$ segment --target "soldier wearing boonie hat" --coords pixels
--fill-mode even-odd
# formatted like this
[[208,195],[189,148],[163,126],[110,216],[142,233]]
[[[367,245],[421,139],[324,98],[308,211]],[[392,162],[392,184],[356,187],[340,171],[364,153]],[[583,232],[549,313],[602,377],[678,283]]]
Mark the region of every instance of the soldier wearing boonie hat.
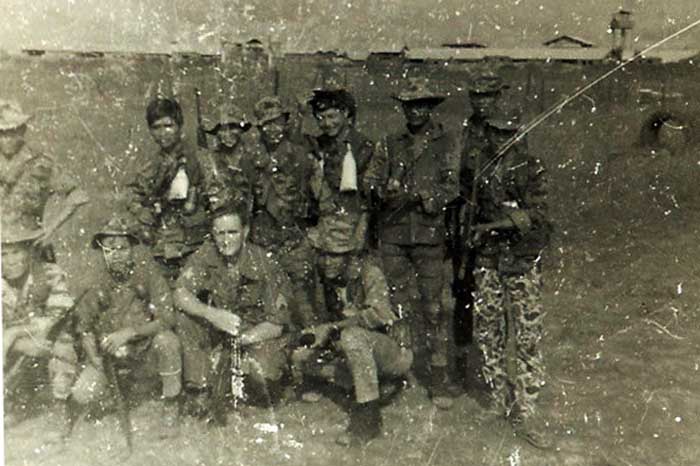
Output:
[[[430,357],[431,382],[429,390],[433,404],[442,409],[448,409],[452,402],[447,391],[447,365],[448,321],[442,302],[445,232],[444,210],[447,204],[457,197],[458,192],[456,143],[454,137],[432,118],[432,110],[447,97],[435,89],[433,83],[424,78],[410,78],[404,88],[393,97],[401,103],[407,124],[404,131],[386,138],[385,151],[380,152],[384,158],[374,158],[371,174],[384,174],[372,179],[382,203],[378,215],[380,249],[394,304],[406,316],[420,312],[424,317]],[[415,276],[419,293],[419,303],[417,307],[412,283]],[[413,338],[407,337],[403,344],[411,345]]]
[[[65,373],[71,374],[74,381],[64,398],[75,405],[83,405],[100,399],[107,390],[108,382],[103,361],[110,356],[116,366],[133,374],[141,374],[140,378],[160,378],[162,387],[162,405],[160,438],[173,437],[179,434],[178,414],[182,372],[182,349],[175,330],[176,319],[170,287],[151,257],[139,254],[137,228],[129,215],[119,212],[112,215],[92,238],[90,246],[101,251],[104,259],[100,273],[102,280],[99,285],[90,287],[76,308],[75,331],[79,338],[80,352],[72,348],[55,354],[53,363]],[[65,437],[70,434],[73,421],[67,417]],[[75,417],[77,406],[70,415]]]
[[[66,275],[59,265],[42,261],[34,242],[43,235],[43,230],[30,228],[3,215],[0,234],[2,241],[2,301],[3,323],[3,362],[5,369],[5,424],[7,428],[27,415],[27,407],[31,405],[31,397],[40,381],[30,376],[37,373],[30,368],[39,366],[39,361],[48,359],[53,354],[72,347],[72,338],[66,332],[53,328],[65,319],[74,302],[66,284]],[[49,377],[54,398],[64,400],[74,378],[68,377],[54,364],[49,364]]]
[[[25,113],[17,103],[0,99],[0,207],[4,216],[30,229],[43,230],[36,239],[42,246],[47,246],[55,229],[63,223],[75,210],[80,205],[88,201],[87,196],[82,190],[76,188],[76,183],[62,174],[56,173],[54,159],[28,147],[24,138],[30,115]],[[50,197],[55,197],[57,202],[49,202]]]
[[288,133],[290,112],[278,97],[271,96],[260,99],[255,106],[255,124],[259,131],[258,151],[251,153],[253,170],[252,175],[253,209],[251,219],[250,242],[273,252],[289,277],[292,284],[296,305],[296,313],[292,316],[296,324],[303,326],[312,324],[315,320],[315,265],[314,252],[306,238],[306,230],[310,223],[310,179],[313,173],[313,159],[305,148],[291,141]]
[[[517,134],[521,123],[517,114],[499,113],[486,119],[486,132],[489,143],[488,151],[479,166],[480,175],[474,177],[476,205],[471,240],[476,250],[474,275],[475,281],[474,313],[476,342],[484,357],[483,374],[491,389],[493,408],[502,412],[510,421],[516,434],[538,448],[547,448],[550,444],[545,423],[535,407],[539,392],[544,383],[544,369],[539,344],[543,333],[541,253],[548,243],[552,225],[547,214],[545,170],[542,160],[529,154],[525,141],[518,141],[502,154],[498,154]],[[506,326],[512,323],[516,349],[515,374],[508,374],[506,353]]]

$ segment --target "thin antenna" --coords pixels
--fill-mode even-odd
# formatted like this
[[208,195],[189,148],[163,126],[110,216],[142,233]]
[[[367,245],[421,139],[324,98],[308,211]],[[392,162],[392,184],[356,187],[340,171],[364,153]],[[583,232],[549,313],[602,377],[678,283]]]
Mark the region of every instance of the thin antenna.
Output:
[[643,57],[646,53],[700,25],[700,19],[657,42],[651,45],[637,54],[623,61],[612,69],[597,78],[585,86],[577,89],[575,93],[566,97],[561,101],[539,115],[532,121],[523,127],[499,149],[492,159],[483,167],[477,176],[481,176],[485,170],[496,162],[514,145],[523,139],[526,135],[554,114],[560,111],[567,105],[590,89],[609,77],[627,65]]

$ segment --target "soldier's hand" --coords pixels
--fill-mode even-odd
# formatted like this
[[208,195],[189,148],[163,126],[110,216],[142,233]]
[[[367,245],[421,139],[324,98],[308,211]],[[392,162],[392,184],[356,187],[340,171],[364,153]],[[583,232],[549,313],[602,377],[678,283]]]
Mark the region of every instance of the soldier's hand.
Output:
[[302,333],[310,333],[314,335],[315,339],[313,344],[310,348],[316,348],[321,347],[327,344],[331,334],[335,329],[335,325],[330,323],[315,326]]
[[118,331],[112,333],[107,336],[102,340],[101,345],[102,348],[109,353],[116,356],[119,349],[126,344],[135,337],[135,333],[133,329],[129,328],[125,328]]
[[344,319],[347,319],[352,318],[357,316],[359,312],[358,308],[353,307],[343,308],[342,315]]

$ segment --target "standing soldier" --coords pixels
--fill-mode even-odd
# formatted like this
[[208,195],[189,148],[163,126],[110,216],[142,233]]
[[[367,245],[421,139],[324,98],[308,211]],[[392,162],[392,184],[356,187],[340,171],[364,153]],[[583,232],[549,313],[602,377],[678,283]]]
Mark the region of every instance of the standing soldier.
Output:
[[352,250],[360,250],[366,248],[369,218],[370,190],[364,178],[373,154],[373,144],[355,128],[356,108],[355,100],[352,95],[340,82],[336,74],[321,75],[322,83],[314,89],[310,105],[322,135],[309,140],[315,160],[311,187],[318,212],[318,227],[315,231],[321,236],[335,240],[348,252]]
[[87,202],[87,195],[81,190],[76,188],[75,183],[56,172],[53,159],[30,148],[25,143],[24,137],[30,116],[24,113],[16,103],[0,100],[0,206],[3,218],[33,230],[41,230],[35,241],[46,247],[53,233],[75,210],[78,206]]
[[100,251],[105,262],[100,284],[89,289],[83,300],[78,304],[75,328],[79,344],[77,353],[72,347],[68,350],[56,351],[52,363],[68,377],[78,372],[78,367],[82,367],[72,388],[64,395],[66,400],[75,406],[67,413],[65,435],[69,435],[76,416],[76,407],[101,399],[109,385],[121,387],[127,386],[115,377],[122,377],[125,369],[134,379],[159,377],[162,383],[161,438],[176,437],[179,432],[179,397],[181,389],[182,356],[180,343],[174,331],[175,318],[170,287],[151,258],[144,258],[137,247],[138,240],[125,217],[115,214],[93,238],[92,247]]
[[338,244],[319,238],[319,263],[327,310],[328,322],[302,330],[300,341],[309,340],[307,346],[298,348],[293,354],[292,359],[295,368],[305,373],[320,377],[354,390],[355,402],[350,410],[350,422],[346,431],[336,440],[341,445],[362,444],[380,435],[382,421],[380,409],[380,381],[405,376],[411,367],[413,355],[410,349],[402,348],[391,335],[391,329],[398,319],[390,303],[388,286],[377,260],[364,253],[353,251],[336,253],[334,249]]
[[305,148],[290,141],[287,134],[289,114],[277,97],[267,97],[260,100],[255,107],[256,124],[261,137],[259,151],[250,154],[256,158],[250,162],[254,167],[252,183],[254,196],[250,238],[251,242],[274,253],[278,261],[289,276],[293,287],[297,314],[295,318],[297,324],[303,327],[312,324],[316,318],[314,310],[315,292],[315,265],[314,252],[306,238],[306,231],[309,223],[310,181],[313,171],[313,160]]
[[508,88],[498,75],[489,72],[480,74],[475,78],[469,91],[469,96],[472,113],[464,125],[461,141],[460,184],[460,198],[448,208],[448,241],[449,254],[452,260],[452,288],[455,299],[454,325],[455,353],[455,366],[458,378],[467,379],[467,345],[472,342],[473,326],[473,306],[472,295],[474,288],[473,268],[476,251],[466,245],[465,236],[469,233],[464,231],[469,219],[473,216],[474,200],[469,197],[472,192],[472,178],[474,161],[488,149],[489,143],[486,136],[486,120],[498,107],[498,101],[503,90]]
[[387,138],[385,155],[374,162],[371,171],[372,181],[383,203],[378,216],[380,249],[386,273],[393,293],[394,305],[398,306],[402,315],[410,316],[413,309],[412,280],[417,280],[421,311],[425,321],[426,337],[430,351],[430,367],[431,373],[430,394],[434,404],[443,409],[449,409],[452,401],[447,392],[448,320],[441,303],[442,290],[445,282],[443,262],[445,255],[445,207],[457,197],[457,164],[454,138],[432,119],[432,111],[445,97],[429,89],[427,79],[411,79],[407,88],[395,97],[402,104],[407,123],[406,131]]
[[195,149],[186,144],[182,137],[183,115],[179,102],[170,98],[154,98],[149,104],[146,111],[146,119],[152,136],[159,147],[159,152],[143,163],[135,180],[128,185],[128,208],[140,223],[139,237],[147,244],[152,246],[152,254],[163,270],[164,275],[172,281],[176,278],[185,259],[201,245],[208,230],[201,168]]
[[[501,115],[488,118],[486,129],[489,146],[484,158],[478,157],[470,176],[475,182],[477,205],[474,220],[472,242],[477,251],[474,274],[476,286],[474,308],[477,343],[484,356],[483,376],[490,387],[494,408],[508,417],[516,433],[536,447],[546,448],[549,443],[535,405],[543,380],[543,366],[539,343],[542,336],[541,277],[541,250],[548,244],[551,226],[546,214],[545,170],[541,160],[530,155],[524,141],[517,142],[498,158],[496,153],[518,132],[517,116]],[[515,373],[512,378],[507,372],[507,336],[514,338],[516,350]]]
[[[38,248],[32,244],[42,235],[42,230],[30,230],[20,224],[2,217],[2,297],[3,352],[5,403],[5,425],[9,426],[24,417],[28,403],[21,402],[35,390],[38,379],[27,374],[37,375],[33,368],[46,368],[55,340],[56,348],[70,348],[72,344],[71,336],[58,327],[64,327],[74,301],[67,288],[65,274],[58,265],[41,261]],[[54,397],[59,400],[65,399],[73,379],[64,377],[63,373],[55,371],[56,365],[48,364]],[[33,387],[20,386],[22,379],[29,380]],[[57,339],[49,335],[53,333],[59,335]],[[37,364],[41,360],[45,364]]]
[[251,172],[246,165],[249,159],[248,152],[243,136],[252,126],[243,113],[238,107],[232,104],[226,104],[221,107],[219,119],[205,119],[202,123],[202,130],[211,137],[213,147],[200,151],[200,160],[202,167],[204,182],[203,192],[208,202],[210,210],[215,211],[228,202],[242,202],[249,205],[252,203],[251,182]]
[[[181,309],[180,334],[184,349],[184,381],[198,409],[207,409],[217,423],[226,424],[225,406],[219,403],[232,396],[238,400],[253,392],[246,390],[243,384],[244,379],[252,383],[259,393],[270,393],[272,388],[277,388],[287,368],[286,340],[282,335],[290,329],[289,304],[291,293],[288,278],[277,263],[261,248],[247,241],[249,232],[247,207],[239,204],[230,204],[214,214],[211,238],[189,258],[178,281],[174,296],[177,306]],[[216,374],[210,367],[211,356],[221,343],[223,350],[219,355]],[[210,401],[216,402],[217,406],[211,406]]]

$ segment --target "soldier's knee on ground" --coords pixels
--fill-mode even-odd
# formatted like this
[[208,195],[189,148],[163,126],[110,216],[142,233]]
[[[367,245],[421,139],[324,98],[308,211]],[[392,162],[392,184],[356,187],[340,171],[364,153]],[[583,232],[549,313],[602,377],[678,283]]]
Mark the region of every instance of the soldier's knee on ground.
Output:
[[247,368],[246,373],[256,384],[264,384],[270,382],[276,382],[280,380],[288,369],[288,355],[278,346],[277,342],[269,342],[267,343],[252,346],[248,351],[245,361]]
[[351,327],[343,330],[340,337],[340,346],[344,352],[363,350],[368,349],[367,330],[357,327]]
[[152,346],[158,357],[158,371],[162,381],[163,397],[170,398],[176,396],[180,393],[182,386],[182,368],[181,345],[177,336],[172,331],[164,331],[155,335],[152,342]]
[[165,355],[170,356],[175,355],[179,356],[181,353],[181,344],[179,339],[175,333],[171,331],[158,332],[154,337],[152,343],[153,349],[161,355]]
[[87,404],[99,400],[105,395],[108,384],[105,374],[93,366],[87,365],[80,374],[71,392],[73,399],[79,404]]

